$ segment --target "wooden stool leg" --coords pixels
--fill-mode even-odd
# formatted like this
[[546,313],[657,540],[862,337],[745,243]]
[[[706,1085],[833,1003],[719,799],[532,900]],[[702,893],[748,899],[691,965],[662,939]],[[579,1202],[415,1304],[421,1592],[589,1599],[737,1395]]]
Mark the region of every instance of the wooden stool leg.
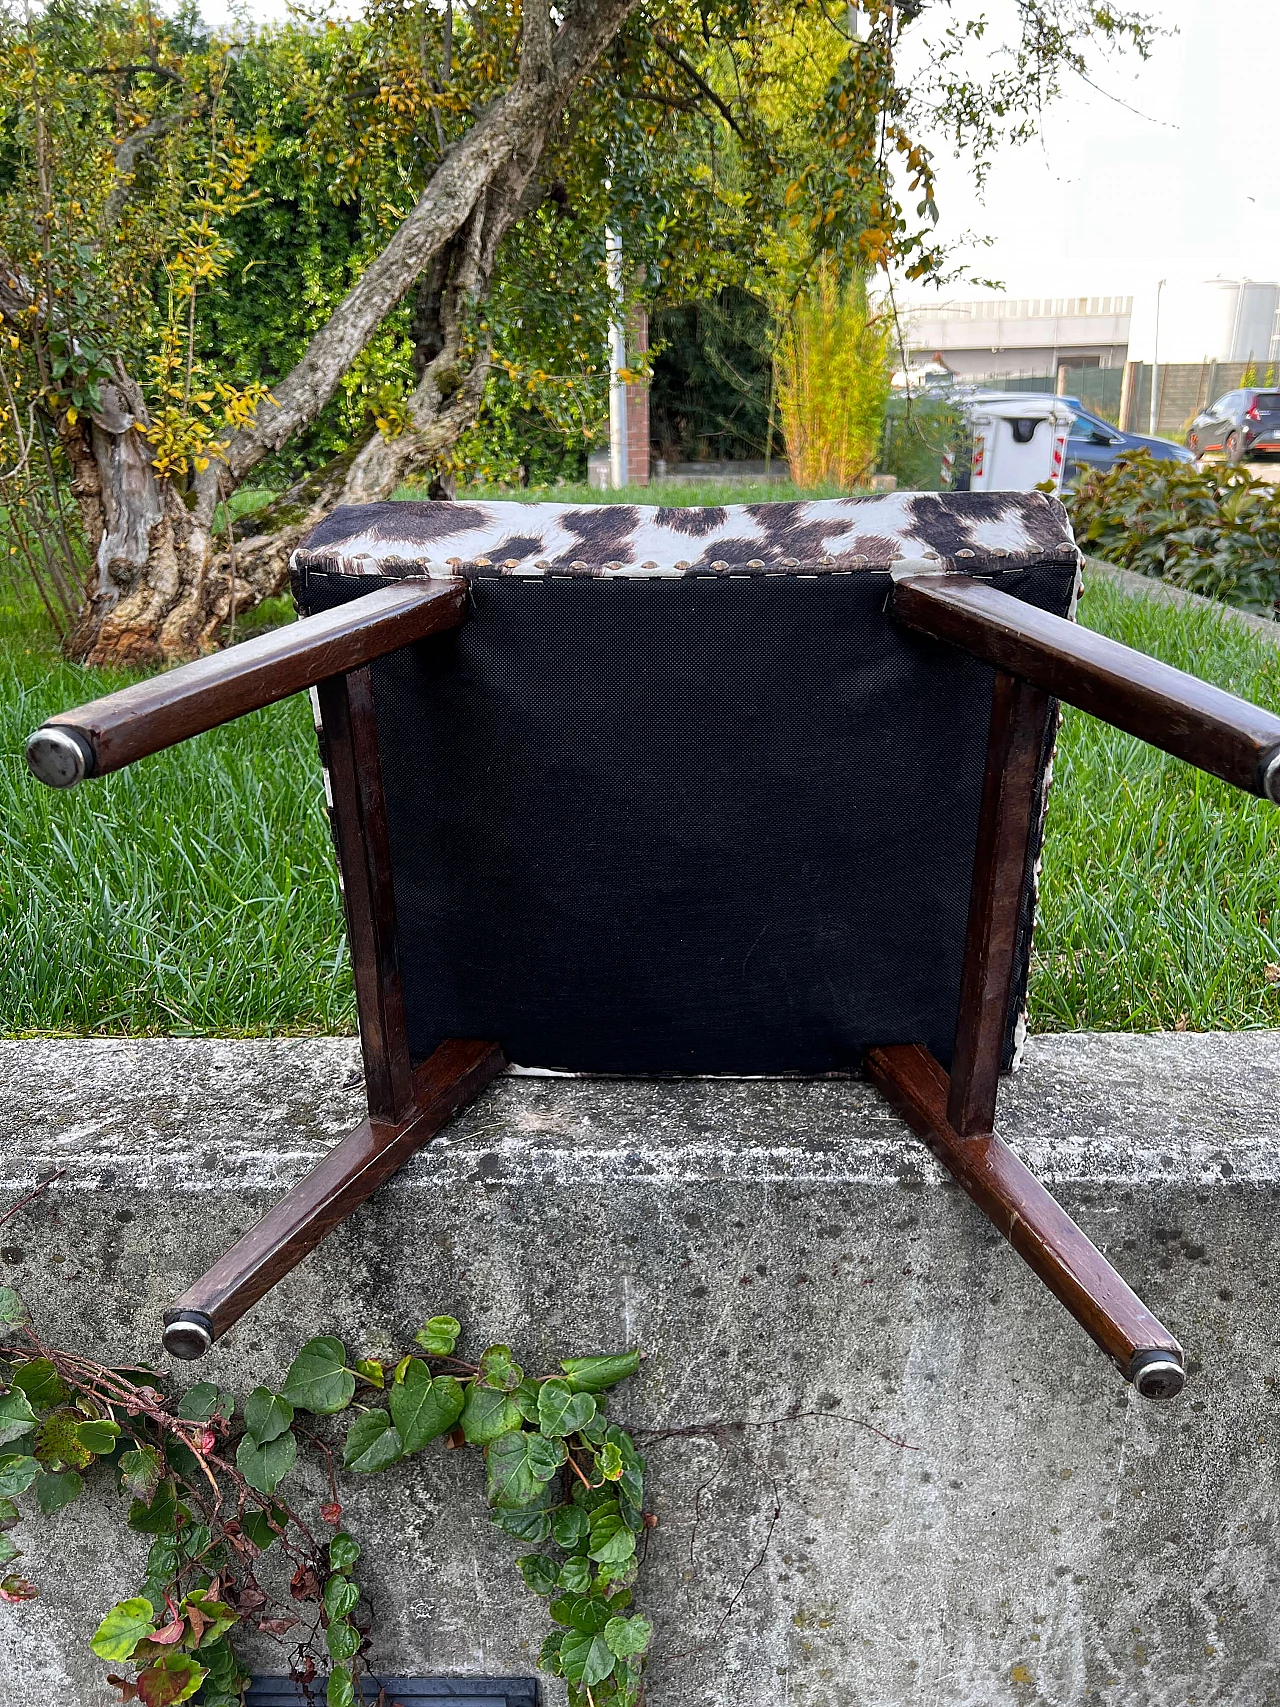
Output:
[[870,1050],[865,1065],[870,1078],[995,1226],[1145,1398],[1169,1398],[1180,1392],[1185,1380],[1183,1349],[1017,1155],[994,1133],[961,1137],[948,1118],[949,1080],[939,1063],[920,1045]]
[[367,1119],[346,1137],[188,1290],[165,1315],[164,1346],[175,1357],[189,1360],[198,1358],[279,1280],[293,1268],[457,1113],[472,1102],[507,1063],[496,1043],[454,1040],[443,1043],[413,1076],[413,1110],[400,1122]]

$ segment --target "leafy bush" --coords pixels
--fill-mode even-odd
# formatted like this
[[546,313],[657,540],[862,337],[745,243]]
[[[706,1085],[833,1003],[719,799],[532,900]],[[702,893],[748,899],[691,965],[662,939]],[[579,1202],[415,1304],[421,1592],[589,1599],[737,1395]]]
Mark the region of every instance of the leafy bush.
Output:
[[889,399],[877,467],[879,472],[894,475],[900,490],[925,491],[945,490],[947,486],[943,465],[945,453],[954,452],[964,433],[963,417],[957,407],[947,399],[926,397],[910,399],[898,396]]
[[1272,614],[1280,594],[1280,487],[1257,479],[1242,467],[1204,467],[1155,459],[1143,451],[1120,460],[1109,472],[1088,471],[1067,499],[1078,541],[1085,550],[1118,565],[1257,612]]

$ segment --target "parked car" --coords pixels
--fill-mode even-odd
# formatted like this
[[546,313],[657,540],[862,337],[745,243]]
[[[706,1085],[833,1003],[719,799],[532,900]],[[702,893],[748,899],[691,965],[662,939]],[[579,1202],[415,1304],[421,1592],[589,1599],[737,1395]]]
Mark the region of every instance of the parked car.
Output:
[[[1109,470],[1124,454],[1143,449],[1158,460],[1194,461],[1192,451],[1167,439],[1125,431],[1090,411],[1077,397],[1067,395],[1055,399],[1070,406],[1075,418],[1067,436],[1065,480],[1069,483],[1087,469]],[[1054,394],[1043,393],[978,392],[965,401],[998,400],[1003,402],[1022,397],[1044,400]]]
[[1211,404],[1192,422],[1187,435],[1187,446],[1197,458],[1208,452],[1221,451],[1229,463],[1236,464],[1249,457],[1266,454],[1280,454],[1280,391],[1272,389],[1244,388],[1226,394]]

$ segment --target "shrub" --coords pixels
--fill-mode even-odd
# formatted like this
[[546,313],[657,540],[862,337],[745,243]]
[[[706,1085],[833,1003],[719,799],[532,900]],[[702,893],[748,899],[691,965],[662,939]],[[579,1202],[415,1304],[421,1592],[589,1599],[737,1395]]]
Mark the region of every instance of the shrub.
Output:
[[801,485],[831,484],[846,490],[866,484],[876,461],[889,390],[891,320],[870,305],[864,274],[842,278],[831,261],[823,260],[816,264],[811,281],[794,306],[776,351],[775,364],[778,409],[794,482]]
[[1125,458],[1107,472],[1088,471],[1067,499],[1078,541],[1085,550],[1118,565],[1257,612],[1273,614],[1280,594],[1280,487],[1256,478],[1242,467],[1199,467],[1177,462],[1156,460],[1144,451]]

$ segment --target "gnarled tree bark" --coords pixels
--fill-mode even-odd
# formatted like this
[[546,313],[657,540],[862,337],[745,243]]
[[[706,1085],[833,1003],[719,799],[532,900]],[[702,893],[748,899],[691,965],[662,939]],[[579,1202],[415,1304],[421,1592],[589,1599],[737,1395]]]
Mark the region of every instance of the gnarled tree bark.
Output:
[[[487,347],[469,348],[472,314],[487,291],[501,237],[536,195],[537,173],[548,137],[572,91],[616,33],[638,0],[570,0],[556,30],[547,0],[525,0],[519,71],[511,86],[448,151],[414,208],[260,409],[252,425],[235,434],[220,461],[212,463],[185,492],[156,474],[138,425],[146,423],[142,397],[123,373],[90,423],[62,429],[95,565],[86,610],[71,639],[71,650],[91,663],[157,662],[186,657],[212,646],[232,611],[244,611],[283,584],[290,550],[334,501],[365,502],[390,495],[407,475],[432,465],[476,417],[490,360]],[[393,439],[375,435],[350,459],[328,467],[253,519],[250,536],[215,550],[215,508],[267,457],[316,419],[383,319],[419,282],[423,361],[408,411],[412,425]]]

